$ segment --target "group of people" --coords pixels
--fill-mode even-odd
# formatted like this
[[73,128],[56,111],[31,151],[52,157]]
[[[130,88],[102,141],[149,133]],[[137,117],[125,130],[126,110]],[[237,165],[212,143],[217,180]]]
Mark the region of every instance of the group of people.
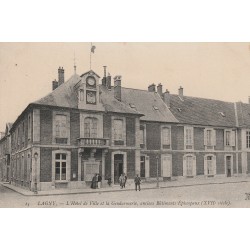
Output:
[[101,188],[101,184],[102,178],[100,174],[98,173],[96,173],[92,179],[91,186],[92,189],[99,189]]
[[[102,178],[100,174],[98,173],[96,173],[93,177],[92,179],[91,186],[92,189],[100,189],[101,187]],[[119,178],[119,182],[121,189],[125,188],[127,179],[127,177],[125,173],[122,173]],[[137,174],[135,178],[134,177],[135,188],[136,192],[138,189],[140,192],[141,188],[140,186],[141,182],[141,179],[138,174]],[[112,180],[111,182],[111,178],[108,178],[108,185],[111,186]]]

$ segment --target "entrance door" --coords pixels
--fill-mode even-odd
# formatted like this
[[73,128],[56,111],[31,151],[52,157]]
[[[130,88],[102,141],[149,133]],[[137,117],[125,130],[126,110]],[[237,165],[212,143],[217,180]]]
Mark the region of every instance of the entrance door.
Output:
[[226,156],[226,171],[227,177],[231,177],[232,175],[232,169],[231,158],[232,160],[231,156]]
[[161,156],[163,157],[162,162],[162,166],[163,164],[162,169],[163,169],[162,172],[163,177],[167,177],[170,178],[171,176],[171,156],[169,155],[164,155],[166,156]]
[[140,177],[145,178],[145,156],[141,156],[140,163]]
[[123,155],[121,154],[117,154],[115,155],[114,156],[114,184],[118,184],[119,182],[119,178],[122,173],[123,175],[124,169]]

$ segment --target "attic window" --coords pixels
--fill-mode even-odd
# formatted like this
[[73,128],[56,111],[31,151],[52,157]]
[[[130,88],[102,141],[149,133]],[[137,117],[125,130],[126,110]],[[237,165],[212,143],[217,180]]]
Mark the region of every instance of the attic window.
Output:
[[177,109],[180,113],[182,110],[181,108],[177,108]]
[[131,108],[135,109],[136,108],[134,104],[131,103],[129,104]]
[[225,114],[223,112],[219,112],[219,114],[223,117],[225,117]]
[[158,110],[160,109],[156,106],[154,106],[152,107],[156,110]]

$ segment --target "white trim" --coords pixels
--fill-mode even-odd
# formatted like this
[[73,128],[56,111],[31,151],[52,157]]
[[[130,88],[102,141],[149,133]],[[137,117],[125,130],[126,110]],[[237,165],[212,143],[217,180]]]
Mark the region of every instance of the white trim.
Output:
[[[161,125],[161,149],[165,149],[163,147],[163,131],[164,128],[168,128],[169,130],[169,143],[168,146],[169,144],[169,149],[167,150],[172,149],[172,145],[171,134],[171,125]],[[164,144],[164,145],[168,145],[166,144]]]
[[[194,128],[190,126],[184,126],[184,150],[188,150],[193,150],[194,148]],[[187,144],[186,141],[186,137],[188,128],[189,129],[191,130],[191,144]],[[187,146],[190,146],[190,148],[188,149],[187,148]]]
[[123,156],[123,171],[127,176],[127,152],[119,151],[115,151],[111,153],[111,173],[112,183],[114,183],[114,156],[117,154],[122,154]]
[[207,157],[211,156],[212,158],[213,170],[213,174],[209,174],[212,175],[214,175],[212,176],[216,175],[217,171],[216,162],[216,155],[212,154],[206,154],[204,157],[204,174],[205,176],[209,176],[208,174],[207,161]]
[[[71,151],[61,149],[59,150],[53,150],[52,153],[52,181],[54,187],[55,185],[55,183],[65,182],[69,182],[70,181],[71,171]],[[66,179],[65,181],[55,180],[55,161],[56,163],[55,155],[57,154],[66,154]]]
[[[196,156],[193,154],[185,154],[183,157],[183,176],[186,177],[190,177],[194,176],[192,177],[196,176]],[[187,169],[186,158],[188,157],[192,157],[193,161],[192,166],[192,175],[187,175]]]

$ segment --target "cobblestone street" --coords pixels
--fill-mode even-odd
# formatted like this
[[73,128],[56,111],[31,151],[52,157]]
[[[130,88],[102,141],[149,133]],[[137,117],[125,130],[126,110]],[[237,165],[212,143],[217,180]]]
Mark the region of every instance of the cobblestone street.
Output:
[[250,182],[243,182],[239,183],[214,184],[180,187],[174,187],[155,189],[146,189],[139,191],[130,190],[121,192],[101,192],[97,193],[75,194],[40,196],[25,196],[0,185],[0,206],[3,207],[80,207],[250,207],[250,200],[248,200],[250,191]]

